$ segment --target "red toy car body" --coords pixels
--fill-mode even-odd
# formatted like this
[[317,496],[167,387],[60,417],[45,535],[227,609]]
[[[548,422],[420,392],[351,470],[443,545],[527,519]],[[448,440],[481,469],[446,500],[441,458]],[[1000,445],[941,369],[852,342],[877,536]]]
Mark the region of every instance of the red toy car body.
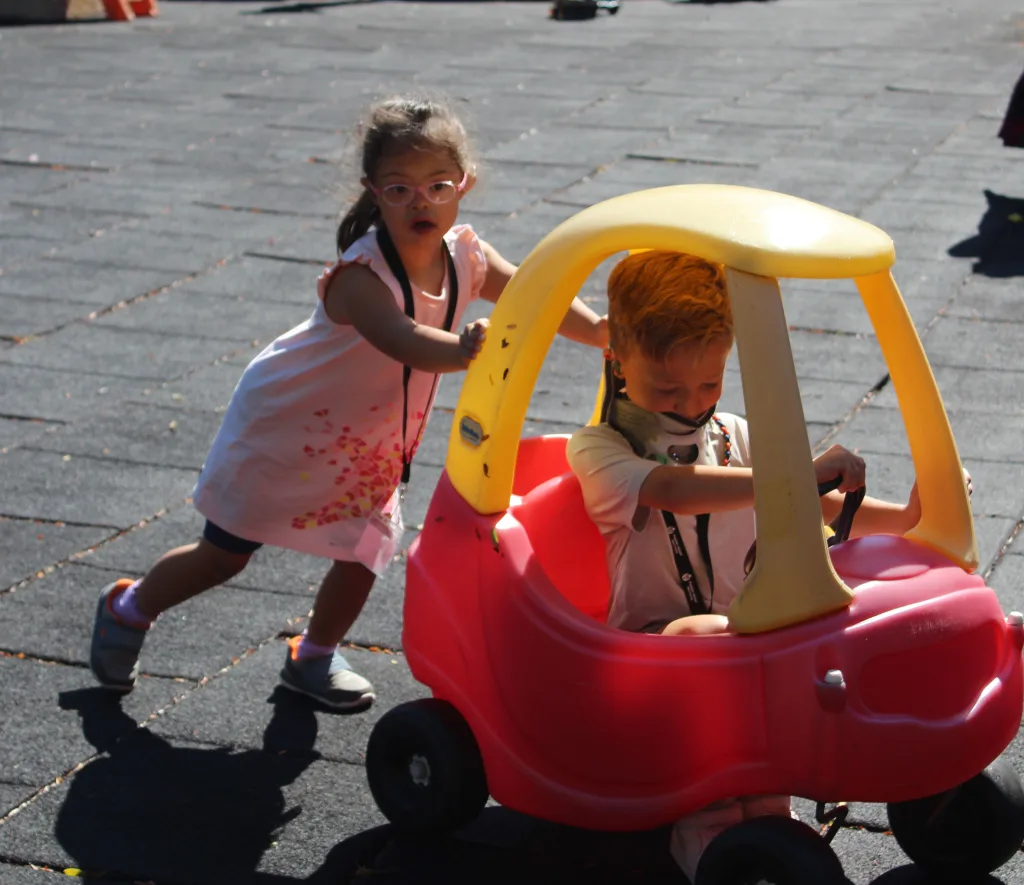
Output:
[[564,463],[565,436],[522,440],[515,500],[506,514],[482,516],[474,512],[442,476],[421,533],[409,552],[403,646],[414,676],[463,714],[479,744],[490,793],[501,804],[547,819],[600,829],[640,829],[667,823],[719,799],[743,794],[792,794],[823,801],[897,802],[936,793],[962,783],[990,763],[1017,733],[1024,696],[1021,624],[1008,624],[994,595],[980,579],[917,543],[893,536],[871,536],[832,547],[832,562],[857,597],[849,608],[810,622],[753,636],[663,637],[628,633],[604,625],[609,590],[603,540],[584,510],[579,485]]

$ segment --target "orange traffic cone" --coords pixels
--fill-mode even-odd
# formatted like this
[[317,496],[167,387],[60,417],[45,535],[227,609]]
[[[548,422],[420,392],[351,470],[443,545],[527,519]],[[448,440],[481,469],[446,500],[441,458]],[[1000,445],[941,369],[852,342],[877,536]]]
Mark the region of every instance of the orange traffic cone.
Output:
[[103,5],[109,19],[116,21],[128,21],[134,19],[135,15],[129,0],[103,0]]
[[130,0],[130,5],[136,16],[155,16],[159,14],[157,0]]

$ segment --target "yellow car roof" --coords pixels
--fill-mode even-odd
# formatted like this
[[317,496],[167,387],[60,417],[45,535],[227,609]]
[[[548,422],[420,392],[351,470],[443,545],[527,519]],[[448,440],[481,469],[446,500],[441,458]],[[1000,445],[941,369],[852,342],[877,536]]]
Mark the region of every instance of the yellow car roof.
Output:
[[584,237],[600,252],[602,238],[620,240],[622,228],[630,229],[635,240],[648,246],[687,252],[748,273],[779,278],[856,278],[891,268],[895,260],[893,241],[885,232],[867,222],[793,196],[748,187],[707,184],[664,187],[624,195],[587,208],[560,227],[561,236]]

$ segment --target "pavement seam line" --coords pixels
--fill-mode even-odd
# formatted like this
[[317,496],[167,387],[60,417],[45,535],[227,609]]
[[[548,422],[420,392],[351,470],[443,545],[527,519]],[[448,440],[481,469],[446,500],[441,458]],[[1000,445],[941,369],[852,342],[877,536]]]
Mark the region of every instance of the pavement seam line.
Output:
[[[178,505],[160,510],[155,514],[140,521],[127,528],[103,525],[70,523],[63,521],[46,522],[43,524],[70,525],[78,527],[112,528],[115,533],[91,547],[70,554],[64,559],[38,570],[34,575],[0,590],[0,597],[16,591],[65,567],[90,554],[94,551],[152,523],[177,510]],[[184,506],[192,502],[190,497],[183,500],[179,506]],[[15,517],[19,521],[40,521],[36,519]]]

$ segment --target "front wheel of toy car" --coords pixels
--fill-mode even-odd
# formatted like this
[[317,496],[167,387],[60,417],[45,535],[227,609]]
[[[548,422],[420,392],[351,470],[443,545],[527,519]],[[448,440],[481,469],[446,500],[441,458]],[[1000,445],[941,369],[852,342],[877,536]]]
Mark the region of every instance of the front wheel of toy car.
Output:
[[396,828],[413,833],[441,832],[454,830],[476,817],[487,801],[488,791],[483,763],[474,735],[462,715],[448,702],[432,698],[418,700],[400,705],[387,712],[376,724],[368,741],[366,764],[369,786],[379,809]]
[[775,885],[845,885],[847,881],[839,860],[826,841],[807,825],[788,817],[765,816],[748,820],[728,828],[712,840],[701,857],[696,872],[695,885],[752,885],[769,881]]
[[888,805],[889,822],[896,840],[910,859],[940,879],[959,880],[986,874],[1002,866],[1019,850],[1024,837],[1024,794],[1019,777],[1008,761],[1000,756],[982,772],[956,788],[937,795]]

